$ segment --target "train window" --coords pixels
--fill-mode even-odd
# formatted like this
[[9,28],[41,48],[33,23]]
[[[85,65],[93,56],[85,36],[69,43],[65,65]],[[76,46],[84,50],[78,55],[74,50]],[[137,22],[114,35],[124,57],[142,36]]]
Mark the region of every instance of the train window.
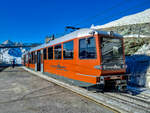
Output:
[[53,47],[49,47],[48,50],[48,59],[53,59]]
[[70,41],[63,44],[63,55],[64,59],[73,59],[73,41]]
[[43,53],[43,57],[45,61],[47,58],[47,48],[44,48]]
[[54,48],[54,52],[56,53],[54,53],[55,57],[55,59],[61,59],[62,50],[61,49],[61,44],[58,45],[57,44]]
[[[123,68],[122,65],[123,63],[124,65],[123,56],[123,43],[121,39],[117,38],[101,37],[100,44],[101,42],[101,54],[103,67],[106,67],[102,69],[105,69],[103,70],[118,69],[117,67],[122,68]],[[113,66],[107,66],[109,65],[111,65]],[[117,66],[114,66],[112,65],[116,65]]]
[[79,58],[82,59],[95,59],[96,57],[96,48],[95,37],[90,37],[88,38],[80,39],[79,42]]

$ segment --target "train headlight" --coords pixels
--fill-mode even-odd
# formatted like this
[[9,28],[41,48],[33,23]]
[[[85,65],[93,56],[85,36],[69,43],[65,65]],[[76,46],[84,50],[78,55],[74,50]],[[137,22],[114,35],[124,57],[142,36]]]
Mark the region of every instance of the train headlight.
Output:
[[99,69],[102,70],[102,65],[98,65],[94,66],[95,69]]

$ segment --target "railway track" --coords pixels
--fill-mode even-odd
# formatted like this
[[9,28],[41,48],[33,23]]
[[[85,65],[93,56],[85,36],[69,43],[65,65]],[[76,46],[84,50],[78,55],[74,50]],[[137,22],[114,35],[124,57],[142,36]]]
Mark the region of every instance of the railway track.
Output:
[[42,78],[52,82],[60,86],[68,89],[83,96],[96,102],[97,103],[107,107],[110,109],[112,109],[113,112],[125,112],[142,113],[150,113],[150,102],[145,99],[150,97],[135,96],[129,95],[130,94],[117,93],[113,93],[107,92],[103,94],[104,93],[94,93],[90,91],[85,90],[84,88],[80,88],[75,86],[72,86],[63,82],[57,80],[47,76],[39,72],[32,71],[29,69],[23,67],[26,71],[30,72]]
[[119,95],[126,96],[132,99],[135,99],[145,103],[149,103],[148,104],[150,108],[150,95],[148,96],[149,95],[139,94],[134,96],[127,93],[126,94],[122,93],[119,93]]
[[142,98],[149,102],[150,102],[150,94],[149,96],[144,94],[140,94],[142,95],[136,95],[140,98]]
[[122,103],[124,107],[121,108],[129,112],[134,111],[134,113],[136,109],[137,112],[144,113],[150,113],[150,102],[147,101],[143,99],[138,97],[139,96],[134,96],[121,93],[117,94],[119,93],[106,93],[102,96],[104,96],[113,100],[116,102],[117,102],[121,105]]

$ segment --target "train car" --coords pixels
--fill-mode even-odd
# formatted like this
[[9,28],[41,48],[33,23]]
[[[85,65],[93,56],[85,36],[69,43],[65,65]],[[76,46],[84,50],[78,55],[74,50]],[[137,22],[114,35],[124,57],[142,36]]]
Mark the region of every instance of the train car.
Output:
[[56,39],[52,40],[48,43],[39,46],[31,49],[29,52],[23,55],[23,65],[31,69],[45,73],[49,76],[51,76],[57,78],[61,78],[83,86],[89,86],[96,85],[102,88],[105,88],[109,86],[112,87],[112,86],[121,90],[126,88],[127,81],[125,61],[124,47],[123,40],[122,36],[111,31],[112,32],[101,31],[92,29],[84,28],[85,29],[80,29],[71,33]]

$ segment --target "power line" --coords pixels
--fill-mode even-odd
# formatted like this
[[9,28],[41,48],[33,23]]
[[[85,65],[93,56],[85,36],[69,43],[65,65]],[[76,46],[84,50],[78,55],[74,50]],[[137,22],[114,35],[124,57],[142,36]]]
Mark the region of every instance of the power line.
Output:
[[[114,14],[99,20],[93,23],[96,23],[100,21],[102,22],[106,20],[106,19],[110,19],[116,16],[127,12],[131,10],[134,9],[140,8],[144,6],[144,4],[148,5],[146,3],[150,2],[149,0],[145,0],[147,1],[142,2],[142,5],[141,3],[135,6],[134,7],[134,8],[133,7],[126,10],[120,12],[114,15]],[[90,24],[87,24],[81,27],[85,27]]]
[[[94,17],[94,19],[99,16],[102,15],[102,14],[114,9],[114,8],[122,6],[122,4],[128,3],[126,2],[130,0],[124,0],[126,1],[123,0],[123,1],[115,5],[110,8],[109,8],[106,10],[105,10],[98,14],[94,16],[88,18],[82,22],[79,23],[72,26],[77,26],[89,21],[93,19]],[[115,16],[120,15],[120,13],[124,13],[129,11],[130,10],[137,8],[138,6],[138,9],[140,5],[140,7],[144,6],[142,5],[148,2],[150,0],[146,0],[146,1],[141,4],[141,3],[135,6],[134,7],[133,9],[133,7],[128,9],[124,11],[119,12],[119,15],[118,13],[114,15],[114,14],[99,20],[93,23],[96,23],[100,21],[102,22],[103,21],[107,19],[109,19]],[[63,32],[55,34],[57,35],[55,36],[62,36],[66,34],[66,31]],[[82,26],[82,28],[87,26],[90,24],[84,24],[86,25]]]
[[[105,13],[119,6],[120,8],[121,4],[123,4],[128,3],[126,2],[130,0],[122,0],[124,1],[120,2],[117,4],[99,13],[93,16],[88,18],[81,22],[77,24],[71,26],[77,26],[91,20],[94,18],[95,18],[103,14],[104,13]],[[62,36],[66,34],[66,30],[63,32],[55,34],[55,36],[60,37],[58,36]]]
[[77,26],[84,23],[89,21],[92,20],[92,19],[104,14],[104,13],[109,12],[109,11],[114,9],[114,8],[122,6],[122,4],[128,3],[126,2],[130,0],[124,0],[115,5],[105,10],[104,10],[93,16],[88,18],[81,22],[77,24],[76,24],[72,26]]

